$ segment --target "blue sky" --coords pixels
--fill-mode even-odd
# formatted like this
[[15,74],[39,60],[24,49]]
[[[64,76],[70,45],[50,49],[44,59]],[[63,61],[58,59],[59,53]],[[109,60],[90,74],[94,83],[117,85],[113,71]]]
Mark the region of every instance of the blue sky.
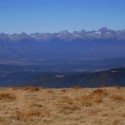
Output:
[[102,27],[106,27],[117,30],[121,29],[125,29],[125,0],[0,0],[0,32],[11,33],[19,33],[24,32],[28,33],[41,32],[57,32],[63,30],[67,30],[71,32],[75,30],[83,30],[81,29],[90,30],[96,30]]

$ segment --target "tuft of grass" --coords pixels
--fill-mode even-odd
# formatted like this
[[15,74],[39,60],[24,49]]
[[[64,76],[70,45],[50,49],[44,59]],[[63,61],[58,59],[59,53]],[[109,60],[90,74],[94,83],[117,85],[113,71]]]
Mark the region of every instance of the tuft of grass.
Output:
[[9,87],[13,90],[19,90],[21,88],[16,86],[14,86]]
[[120,120],[114,120],[112,125],[119,125],[120,124]]
[[73,99],[68,97],[69,96],[65,96],[61,98],[60,102],[64,104],[68,104],[72,105],[73,103]]
[[95,95],[95,91],[93,95],[93,93],[91,93],[87,95],[85,95],[78,97],[75,98],[75,101],[78,105],[78,103],[82,105],[83,106],[93,106],[91,105],[102,103],[103,99],[103,96],[101,96],[98,94],[96,93]]
[[121,95],[112,95],[111,98],[112,100],[117,102],[121,102],[125,101],[124,97]]
[[117,89],[121,89],[121,86],[113,86]]
[[76,111],[79,111],[80,109],[80,107],[78,106],[70,105],[66,105],[61,107],[60,108],[59,112],[65,114],[71,114]]
[[77,89],[81,89],[81,87],[79,86],[73,86],[70,88]]
[[34,87],[30,86],[26,86],[21,88],[23,88],[23,90],[30,90]]
[[10,93],[0,93],[0,100],[5,101],[13,101],[17,98],[16,97],[14,94]]
[[28,111],[16,111],[15,115],[15,119],[19,120],[22,119],[26,119],[30,118],[34,116],[39,117],[46,117],[50,115],[50,114],[48,110],[44,109],[40,110],[42,109],[28,109]]
[[33,88],[32,87],[30,91],[40,91],[40,88],[34,87]]
[[103,99],[101,98],[95,98],[94,101],[96,103],[102,103],[103,101]]
[[67,90],[63,89],[60,91],[65,93],[66,91]]
[[81,105],[84,106],[92,106],[92,97],[87,95],[86,95],[79,97],[75,98],[76,103]]
[[5,90],[5,88],[0,88],[0,90]]
[[55,91],[51,90],[46,91],[51,94],[54,94],[54,92]]
[[22,89],[27,90],[34,92],[37,91],[40,91],[40,88],[31,86],[27,86]]
[[93,91],[93,94],[104,94],[105,92],[105,90],[103,89],[97,89]]
[[97,89],[95,90],[89,95],[94,96],[104,96],[104,97],[108,95],[107,90],[105,89]]

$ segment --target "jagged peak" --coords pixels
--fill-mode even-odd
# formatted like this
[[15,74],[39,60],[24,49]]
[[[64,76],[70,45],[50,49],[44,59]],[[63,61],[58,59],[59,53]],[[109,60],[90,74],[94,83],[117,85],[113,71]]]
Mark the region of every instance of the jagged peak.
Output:
[[13,34],[9,35],[11,34],[0,33],[1,38],[4,39],[2,38],[6,39],[7,37],[11,40],[15,40],[15,39],[17,40],[25,38],[23,39],[29,39],[44,40],[42,39],[50,40],[55,38],[64,39],[67,41],[74,39],[80,38],[81,39],[100,39],[104,38],[105,39],[109,38],[112,39],[112,38],[125,40],[125,30],[121,30],[117,31],[109,29],[105,27],[102,27],[102,28],[96,31],[95,30],[89,31],[85,31],[84,29],[80,31],[76,31],[72,32],[72,33],[66,30],[61,31],[57,33],[37,33],[39,32],[28,34],[24,32],[23,32],[19,34],[15,33],[16,34]]
[[69,34],[69,31],[65,30],[63,30],[58,33],[65,34]]
[[112,31],[112,30],[106,27],[103,27],[98,30],[99,31],[104,32],[108,31]]

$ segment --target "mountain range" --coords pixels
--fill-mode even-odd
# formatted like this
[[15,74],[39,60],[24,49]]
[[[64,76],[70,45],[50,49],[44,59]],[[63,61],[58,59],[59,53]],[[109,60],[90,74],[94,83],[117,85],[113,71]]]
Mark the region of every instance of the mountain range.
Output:
[[75,31],[71,33],[66,30],[56,33],[34,33],[30,34],[22,33],[18,34],[14,33],[15,34],[10,34],[0,33],[0,41],[14,41],[12,42],[17,41],[28,40],[32,41],[36,40],[34,41],[49,41],[55,39],[63,40],[65,41],[69,41],[77,39],[89,40],[102,39],[110,39],[125,40],[125,30],[117,30],[117,31],[109,29],[105,27],[102,28],[96,31],[95,30],[91,31],[87,31],[83,30],[79,31]]
[[[40,33],[28,34],[24,33],[18,34],[9,34],[1,33],[0,36],[0,86],[10,86],[15,85],[19,86],[28,85],[50,87],[70,87],[74,85],[79,85],[82,87],[95,87],[107,84],[107,85],[111,86],[116,84],[124,86],[125,84],[125,69],[123,68],[113,69],[119,67],[125,67],[125,30],[114,31],[104,27],[96,31],[84,31],[86,30],[79,31],[75,31],[71,33],[67,31],[62,31],[58,33]],[[112,68],[113,70],[108,70]]]
[[102,28],[97,31],[84,31],[86,30],[79,31],[75,31],[72,33],[67,32],[69,31],[64,31],[57,33],[37,33],[31,34],[29,35],[25,33],[17,34],[7,34],[1,33],[0,36],[0,62],[3,68],[3,64],[10,65],[30,65],[30,67],[35,67],[32,65],[36,65],[41,68],[39,68],[41,72],[69,72],[94,71],[99,71],[113,68],[118,67],[124,67],[125,57],[125,30],[114,31],[107,28]]

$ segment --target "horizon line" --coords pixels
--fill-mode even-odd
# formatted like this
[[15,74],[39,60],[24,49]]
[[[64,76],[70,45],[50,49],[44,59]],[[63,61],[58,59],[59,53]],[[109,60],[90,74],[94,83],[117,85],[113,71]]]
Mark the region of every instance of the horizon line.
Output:
[[116,31],[124,31],[125,29],[125,28],[123,29],[116,29],[104,27],[100,27],[102,28],[99,28],[95,30],[96,29],[91,30],[87,30],[83,28],[84,29],[79,30],[75,30],[71,31],[64,29],[65,30],[60,30],[56,32],[47,32],[41,31],[43,32],[36,32],[38,31],[34,32],[28,33],[24,31],[17,33],[16,32],[10,33],[0,32],[0,34],[6,34],[11,35],[16,34],[20,34],[24,33],[29,35],[37,33],[46,33],[44,34],[48,33],[52,34],[56,33],[65,32],[69,32],[70,33],[84,31],[89,32],[94,31],[98,31],[102,29],[104,29]]

